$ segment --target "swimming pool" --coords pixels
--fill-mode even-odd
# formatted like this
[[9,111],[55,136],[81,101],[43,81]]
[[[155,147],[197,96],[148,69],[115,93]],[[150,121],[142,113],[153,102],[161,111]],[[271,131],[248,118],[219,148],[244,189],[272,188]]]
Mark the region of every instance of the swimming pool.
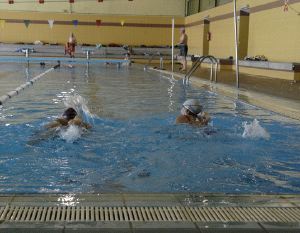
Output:
[[[0,110],[0,193],[47,193],[152,192],[172,192],[255,193],[300,193],[300,164],[299,160],[300,150],[300,123],[273,113],[208,91],[204,88],[184,87],[181,82],[169,77],[150,72],[145,72],[140,66],[118,69],[112,65],[105,66],[97,65],[77,65],[72,69],[63,67],[48,74],[18,96],[8,101]],[[49,133],[44,129],[44,125],[50,122],[62,113],[65,107],[63,100],[70,96],[81,97],[85,100],[90,111],[94,116],[85,116],[94,127],[89,131],[83,132],[78,129]],[[212,122],[208,127],[198,128],[186,125],[175,125],[174,121],[181,108],[181,104],[188,98],[200,99],[204,107],[212,116]],[[6,72],[1,77],[0,95],[5,94],[12,87],[16,87],[29,78],[44,71],[37,65],[30,65],[28,78],[26,74],[26,66],[1,64],[1,70]]]

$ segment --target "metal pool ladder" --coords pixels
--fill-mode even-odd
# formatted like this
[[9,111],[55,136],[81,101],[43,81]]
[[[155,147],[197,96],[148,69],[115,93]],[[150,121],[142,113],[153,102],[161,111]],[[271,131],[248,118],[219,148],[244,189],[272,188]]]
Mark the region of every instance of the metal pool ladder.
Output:
[[210,79],[211,83],[212,81],[217,82],[217,73],[219,64],[218,59],[217,59],[213,56],[209,55],[207,56],[201,56],[197,58],[195,62],[191,68],[187,73],[184,78],[183,81],[184,84],[188,84],[191,76],[197,69],[205,60],[209,60],[211,62]]

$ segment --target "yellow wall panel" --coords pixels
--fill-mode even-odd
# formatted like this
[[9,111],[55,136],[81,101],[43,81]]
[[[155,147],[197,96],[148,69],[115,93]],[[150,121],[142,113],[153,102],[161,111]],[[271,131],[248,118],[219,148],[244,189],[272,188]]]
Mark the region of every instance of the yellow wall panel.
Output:
[[209,54],[219,58],[227,58],[230,56],[234,56],[235,52],[234,47],[234,39],[233,20],[231,19],[228,19],[224,20],[217,21],[210,23],[211,40],[209,44]]
[[[248,56],[265,55],[270,61],[289,62],[300,62],[300,48],[299,44],[300,38],[300,16],[290,8],[288,12],[283,11],[284,4],[274,0],[237,0],[237,9],[239,10],[244,7],[250,6],[248,49]],[[233,4],[229,3],[224,5],[189,16],[184,19],[187,26],[187,31],[190,38],[189,43],[191,48],[190,53],[197,53],[203,49],[203,42],[199,40],[199,26],[193,26],[191,25],[207,18],[211,20],[210,29],[212,36],[209,46],[209,53],[217,57],[226,58],[235,54],[234,43],[233,8]],[[300,3],[290,4],[293,9],[300,11]],[[247,33],[241,29],[241,35],[247,35]],[[247,51],[245,45],[243,40],[243,51]],[[277,4],[274,9],[273,4]],[[257,12],[252,11],[257,9]],[[241,55],[244,57],[245,53]]]
[[[256,55],[265,55],[269,60],[274,61],[300,62],[300,16],[298,15],[290,9],[288,12],[284,12],[282,8],[277,8],[255,13],[250,15],[249,49],[249,55],[253,56]],[[293,7],[300,10],[300,3],[298,4],[294,4]]]
[[188,38],[189,54],[193,54],[202,55],[203,49],[203,42],[202,44],[203,38],[204,24],[200,25],[199,25],[192,28],[187,28],[186,31]]
[[[8,21],[2,29],[0,27],[0,41],[13,43],[18,42],[32,43],[37,40],[49,43],[57,43],[64,44],[67,40],[70,33],[73,31],[79,43],[98,44],[107,44],[112,43],[134,45],[171,45],[171,23],[172,17],[160,16],[110,16],[96,15],[74,14],[46,13],[36,13],[4,12],[0,12],[1,18]],[[175,17],[176,25],[184,25],[184,17]],[[51,30],[47,22],[49,18],[55,20],[53,28]],[[23,19],[32,20],[32,23],[26,29]],[[179,28],[175,29],[175,40],[179,41]],[[71,22],[76,19],[80,24],[76,27]],[[9,20],[15,20],[17,19],[21,20],[17,23],[9,23]],[[96,27],[96,20],[101,20],[101,25]],[[43,21],[43,24],[34,23],[33,20]],[[85,22],[91,23],[95,25],[79,25]],[[62,21],[70,25],[62,25],[57,22]],[[108,26],[104,23],[116,23],[112,26]],[[124,21],[124,27],[121,26],[121,21]]]

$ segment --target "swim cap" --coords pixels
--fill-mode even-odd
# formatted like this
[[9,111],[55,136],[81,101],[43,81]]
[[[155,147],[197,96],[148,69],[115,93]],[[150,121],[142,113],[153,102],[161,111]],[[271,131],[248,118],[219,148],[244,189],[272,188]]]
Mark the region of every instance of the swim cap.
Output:
[[76,110],[73,108],[69,108],[63,113],[63,117],[68,120],[71,120],[75,118],[77,114]]
[[184,109],[185,108],[194,114],[197,115],[201,112],[202,112],[202,105],[201,105],[199,100],[195,99],[190,99],[186,100],[183,104]]

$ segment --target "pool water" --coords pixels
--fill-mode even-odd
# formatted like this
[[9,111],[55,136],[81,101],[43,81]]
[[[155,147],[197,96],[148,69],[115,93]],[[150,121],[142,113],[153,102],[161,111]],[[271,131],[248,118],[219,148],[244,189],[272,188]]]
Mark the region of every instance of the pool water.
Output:
[[[115,65],[97,66],[77,65],[73,68],[63,67],[48,74],[18,96],[8,101],[0,110],[0,193],[57,193],[142,192],[171,192],[256,193],[299,193],[300,189],[300,127],[300,123],[279,115],[208,91],[204,88],[190,86],[184,87],[181,82],[169,77],[146,71],[139,66],[117,69]],[[60,115],[65,110],[64,99],[82,98],[91,113],[83,117],[93,126],[91,130],[85,131],[75,127],[56,131],[47,131],[44,126]],[[202,102],[205,110],[213,117],[209,126],[201,128],[185,125],[174,125],[175,120],[181,109],[181,104],[188,98],[197,98]],[[45,70],[37,65],[29,65],[29,77],[24,77],[25,66],[14,65],[15,68],[1,64],[3,72],[1,78],[0,95],[5,94],[9,88],[18,86],[25,80]],[[2,86],[2,83],[9,83],[10,87]]]

